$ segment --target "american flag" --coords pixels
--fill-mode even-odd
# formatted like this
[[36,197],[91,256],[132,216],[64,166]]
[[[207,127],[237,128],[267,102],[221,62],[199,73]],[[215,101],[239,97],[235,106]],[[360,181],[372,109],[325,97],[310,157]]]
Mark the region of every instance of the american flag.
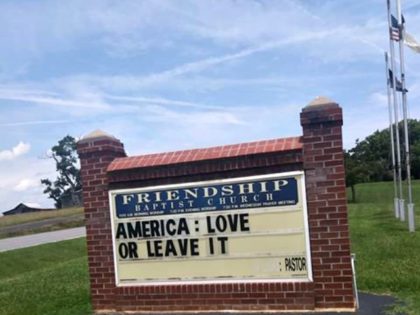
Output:
[[[398,23],[398,20],[392,15],[391,14],[391,19],[390,36],[391,40],[398,41],[402,38],[401,33],[400,27]],[[402,19],[402,23],[404,23],[405,22],[403,16]]]
[[397,29],[393,27],[391,27],[390,30],[390,36],[391,40],[398,41],[400,40],[400,34],[399,29]]

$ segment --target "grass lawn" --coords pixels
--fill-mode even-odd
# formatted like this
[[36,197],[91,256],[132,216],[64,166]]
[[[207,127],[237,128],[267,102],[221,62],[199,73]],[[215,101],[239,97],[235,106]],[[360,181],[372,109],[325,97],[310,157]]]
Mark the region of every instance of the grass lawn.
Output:
[[6,252],[0,253],[0,315],[85,315],[90,314],[89,288],[85,239],[81,238],[74,240],[66,241]]
[[[349,211],[352,246],[352,250],[357,256],[356,262],[358,286],[359,290],[374,293],[390,294],[399,298],[404,304],[396,309],[401,314],[420,314],[420,274],[418,270],[420,258],[420,241],[419,232],[409,234],[406,223],[402,223],[395,219],[392,207],[393,192],[392,183],[372,183],[357,185],[358,202],[349,206]],[[91,311],[89,292],[85,238],[0,253],[0,315],[88,315]],[[420,181],[416,181],[414,190],[415,202],[420,214]],[[417,226],[420,231],[420,216],[417,214]]]
[[[420,241],[419,232],[409,233],[407,223],[398,221],[394,216],[393,207],[393,183],[370,183],[357,185],[357,203],[349,205],[350,228],[352,245],[352,252],[356,253],[356,266],[358,286],[359,290],[369,292],[390,294],[399,298],[406,305],[398,310],[405,314],[420,314],[420,274],[419,270],[420,252]],[[420,181],[415,181],[413,194],[417,208],[416,222],[418,231],[420,228]]]

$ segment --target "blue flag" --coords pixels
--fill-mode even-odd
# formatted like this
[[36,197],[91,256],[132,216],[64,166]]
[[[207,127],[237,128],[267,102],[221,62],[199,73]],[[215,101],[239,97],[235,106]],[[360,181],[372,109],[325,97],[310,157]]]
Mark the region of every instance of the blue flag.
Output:
[[[391,88],[394,88],[393,80],[394,76],[392,70],[390,69],[388,69],[389,73],[389,83]],[[400,81],[396,78],[395,77],[396,87],[396,91],[401,92],[403,91],[402,85],[401,81]],[[408,90],[406,89],[403,90],[406,92],[408,92]]]
[[[391,24],[393,28],[399,28],[399,26],[398,19],[391,14]],[[404,16],[402,14],[402,24],[406,23],[405,22]]]

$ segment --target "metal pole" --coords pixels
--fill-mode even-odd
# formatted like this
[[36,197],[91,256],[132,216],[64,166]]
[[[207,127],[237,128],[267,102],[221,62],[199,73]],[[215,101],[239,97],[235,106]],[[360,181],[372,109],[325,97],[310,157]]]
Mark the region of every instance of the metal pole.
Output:
[[394,200],[394,209],[395,217],[399,219],[399,210],[398,197],[397,180],[395,160],[395,147],[394,142],[393,119],[392,113],[391,96],[391,79],[389,72],[389,67],[388,54],[389,53],[385,52],[386,75],[387,81],[387,93],[388,103],[389,123],[390,141],[391,145],[392,167],[393,172]]
[[[405,221],[405,213],[403,196],[402,187],[401,164],[401,154],[400,147],[399,130],[398,125],[399,117],[398,102],[396,94],[396,87],[395,64],[395,55],[393,42],[390,33],[389,35],[389,40],[391,59],[391,70],[393,74],[392,80],[393,84],[393,91],[394,115],[395,119],[396,139],[397,162],[396,166],[398,171],[399,203],[399,217],[401,221]],[[387,0],[388,21],[389,29],[389,33],[391,32],[391,28],[392,24],[391,21],[390,4],[390,0]]]
[[414,205],[412,199],[411,172],[410,160],[409,139],[408,131],[407,112],[407,100],[405,78],[404,46],[403,44],[404,34],[405,31],[402,19],[401,6],[400,0],[397,0],[397,7],[398,23],[400,34],[399,46],[400,60],[401,83],[402,91],[402,98],[403,114],[404,128],[405,150],[406,173],[408,190],[408,210],[409,232],[415,232],[414,211]]

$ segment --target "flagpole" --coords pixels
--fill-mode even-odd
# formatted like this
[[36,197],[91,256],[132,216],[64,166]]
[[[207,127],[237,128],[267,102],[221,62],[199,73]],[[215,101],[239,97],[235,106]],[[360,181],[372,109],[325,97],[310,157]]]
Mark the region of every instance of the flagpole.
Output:
[[399,219],[398,191],[397,184],[397,180],[395,160],[395,145],[394,141],[393,120],[392,114],[391,93],[391,77],[389,71],[389,67],[388,54],[389,53],[385,52],[386,75],[387,81],[387,97],[388,101],[389,123],[390,141],[391,145],[392,165],[393,174],[394,194],[394,209],[395,217]]
[[396,92],[396,83],[395,70],[394,72],[395,66],[395,57],[394,46],[392,41],[391,34],[392,30],[391,29],[392,25],[391,21],[390,4],[390,0],[387,0],[388,23],[389,27],[389,40],[391,59],[390,66],[391,64],[391,70],[393,74],[392,78],[393,94],[394,113],[396,134],[396,143],[397,159],[398,181],[399,192],[398,199],[399,217],[401,221],[405,221],[405,213],[403,196],[402,189],[401,162],[401,157],[400,144],[398,122],[399,122],[398,103]]
[[404,24],[402,18],[401,8],[401,4],[400,0],[397,0],[397,7],[398,23],[400,34],[399,46],[400,60],[401,85],[402,87],[402,99],[403,115],[404,127],[405,149],[406,175],[407,179],[408,193],[408,212],[409,232],[415,232],[414,211],[414,206],[412,198],[411,173],[410,161],[409,138],[408,132],[407,111],[407,92],[405,82],[405,73],[404,50],[403,44],[404,40]]

